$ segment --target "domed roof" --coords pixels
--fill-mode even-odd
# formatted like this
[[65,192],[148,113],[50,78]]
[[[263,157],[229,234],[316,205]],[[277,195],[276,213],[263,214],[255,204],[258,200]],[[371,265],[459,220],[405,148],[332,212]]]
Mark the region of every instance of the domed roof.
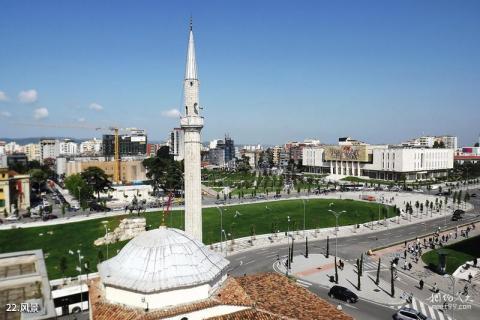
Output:
[[220,255],[208,249],[203,243],[194,239],[181,230],[162,227],[139,234],[125,245],[118,255],[102,263],[98,267],[103,284],[141,292],[150,293],[175,288],[194,286],[209,282],[224,274],[229,262]]

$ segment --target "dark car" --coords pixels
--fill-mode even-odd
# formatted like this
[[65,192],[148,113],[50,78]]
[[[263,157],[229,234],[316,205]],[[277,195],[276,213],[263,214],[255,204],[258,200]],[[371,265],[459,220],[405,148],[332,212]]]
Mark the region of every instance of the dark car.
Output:
[[111,209],[98,203],[92,202],[90,205],[90,211],[103,212],[107,212],[111,211]]
[[458,209],[456,210],[455,210],[453,214],[456,215],[462,215],[466,212],[464,210]]
[[335,285],[330,290],[328,294],[330,297],[334,297],[334,298],[346,301],[348,303],[353,303],[358,301],[358,296],[354,293],[348,289],[344,287]]
[[476,197],[478,196],[474,193],[473,193],[469,196],[472,197]]
[[52,214],[46,214],[48,215],[43,215],[42,220],[45,221],[55,219],[59,218],[56,215]]

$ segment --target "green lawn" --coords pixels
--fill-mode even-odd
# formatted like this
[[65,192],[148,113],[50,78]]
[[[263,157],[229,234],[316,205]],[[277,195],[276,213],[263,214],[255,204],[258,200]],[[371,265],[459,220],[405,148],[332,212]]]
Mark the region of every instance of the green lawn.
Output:
[[[452,274],[458,267],[466,262],[474,259],[474,257],[478,257],[478,248],[480,244],[480,236],[476,236],[445,247],[443,249],[448,252],[447,259],[447,263],[446,270],[448,274]],[[428,265],[433,266],[434,270],[437,268],[438,262],[438,255],[437,251],[442,249],[435,249],[437,250],[432,250],[422,255],[422,260]]]
[[[94,240],[103,236],[105,232],[102,221],[107,220],[110,229],[114,229],[125,216],[105,218],[74,223],[32,228],[4,230],[0,231],[0,253],[7,252],[37,249],[43,249],[46,256],[46,263],[50,279],[60,278],[62,275],[58,267],[62,255],[68,259],[66,275],[71,276],[76,274],[76,258],[68,254],[69,250],[81,249],[82,254],[91,266],[92,272],[96,270],[96,265],[99,260],[99,252],[106,258],[106,246],[97,247],[93,245]],[[303,228],[303,205],[301,200],[287,200],[281,201],[224,207],[223,222],[223,227],[227,233],[233,234],[235,238],[249,236],[253,225],[256,234],[270,233],[273,227],[278,230],[287,231],[287,216],[291,217],[290,230]],[[339,225],[348,225],[356,223],[362,223],[378,218],[379,204],[347,200],[314,199],[306,202],[306,229],[330,227],[335,225],[335,217],[327,210],[331,208],[337,211],[347,210],[339,219]],[[208,208],[203,210],[203,237],[205,243],[209,244],[220,240],[220,214],[216,208]],[[183,211],[173,211],[166,219],[167,225],[183,229],[184,220]],[[159,227],[162,215],[158,212],[146,213],[147,225],[152,228]],[[109,257],[126,244],[126,241],[109,246]],[[389,216],[394,216],[393,209],[389,207]],[[235,218],[237,210],[240,214]],[[332,207],[328,205],[334,203]]]

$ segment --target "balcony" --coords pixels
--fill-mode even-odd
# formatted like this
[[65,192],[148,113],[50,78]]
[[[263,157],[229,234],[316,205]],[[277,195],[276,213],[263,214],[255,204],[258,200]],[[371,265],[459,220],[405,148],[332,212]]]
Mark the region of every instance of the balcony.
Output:
[[187,117],[181,117],[180,122],[182,128],[202,128],[204,124],[203,117],[199,116],[191,116]]

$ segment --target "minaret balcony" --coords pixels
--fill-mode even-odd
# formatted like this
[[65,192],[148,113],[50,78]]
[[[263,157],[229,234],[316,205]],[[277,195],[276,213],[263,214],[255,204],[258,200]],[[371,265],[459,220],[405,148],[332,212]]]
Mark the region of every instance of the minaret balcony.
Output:
[[202,128],[204,124],[204,122],[203,117],[199,116],[184,116],[186,117],[181,117],[180,122],[182,128]]

